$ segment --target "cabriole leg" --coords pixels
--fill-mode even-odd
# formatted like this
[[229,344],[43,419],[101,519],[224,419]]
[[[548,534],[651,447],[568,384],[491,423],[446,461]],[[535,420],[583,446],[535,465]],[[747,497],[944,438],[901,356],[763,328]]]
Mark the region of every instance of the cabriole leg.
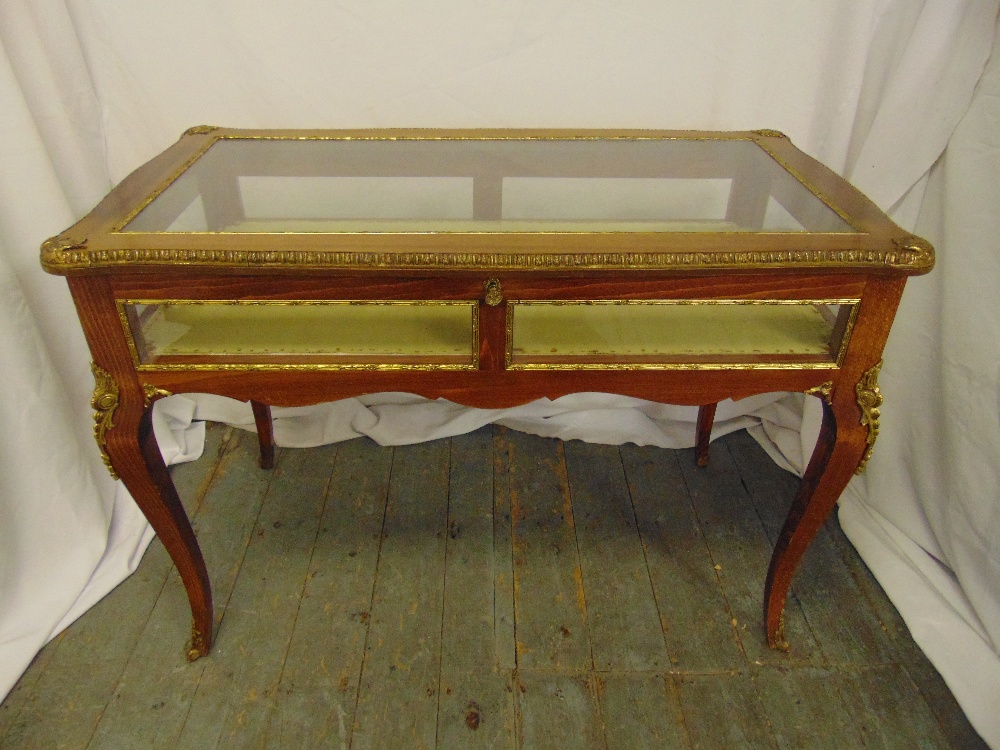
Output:
[[268,470],[274,467],[274,458],[273,425],[270,406],[251,399],[250,403],[252,408],[258,435],[260,454],[260,465],[262,469]]
[[831,402],[824,401],[822,427],[818,441],[778,539],[771,559],[765,586],[764,613],[768,643],[772,648],[787,649],[783,631],[783,614],[788,592],[795,570],[805,551],[823,524],[858,467],[869,436],[868,426],[862,424],[854,394],[837,392]]
[[138,387],[122,388],[121,393],[109,374],[95,365],[94,371],[98,384],[93,401],[95,409],[95,435],[113,475],[119,476],[160,539],[175,565],[185,586],[193,615],[192,640],[187,654],[190,661],[206,655],[211,647],[213,632],[213,608],[210,584],[204,560],[190,523],[161,455],[153,433],[151,411]]
[[699,407],[696,431],[696,461],[698,466],[707,466],[709,459],[709,449],[711,434],[717,407],[717,403],[710,403]]

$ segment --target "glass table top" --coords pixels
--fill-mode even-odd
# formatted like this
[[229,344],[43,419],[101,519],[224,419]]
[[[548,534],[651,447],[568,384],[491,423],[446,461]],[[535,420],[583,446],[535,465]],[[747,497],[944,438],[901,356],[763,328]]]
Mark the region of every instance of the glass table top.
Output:
[[611,233],[622,232],[853,233],[858,231],[754,140],[731,138],[368,138],[270,138],[221,138],[215,141],[160,192],[121,226],[119,232],[186,233]]

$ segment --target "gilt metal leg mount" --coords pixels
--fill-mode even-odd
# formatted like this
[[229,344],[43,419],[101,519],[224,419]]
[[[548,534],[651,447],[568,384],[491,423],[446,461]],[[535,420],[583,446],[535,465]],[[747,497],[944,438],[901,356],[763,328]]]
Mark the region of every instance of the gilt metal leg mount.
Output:
[[883,363],[881,360],[864,374],[855,387],[857,402],[862,412],[861,424],[869,429],[865,451],[855,473],[860,474],[864,471],[872,454],[874,445],[879,433],[880,425],[880,408],[883,404],[884,398],[878,386],[877,379]]
[[104,463],[115,480],[119,478],[108,455],[106,434],[114,425],[113,417],[119,402],[119,388],[110,374],[92,361],[91,368],[95,381],[95,387],[91,401],[91,405],[94,410],[93,418],[95,422],[93,432]]

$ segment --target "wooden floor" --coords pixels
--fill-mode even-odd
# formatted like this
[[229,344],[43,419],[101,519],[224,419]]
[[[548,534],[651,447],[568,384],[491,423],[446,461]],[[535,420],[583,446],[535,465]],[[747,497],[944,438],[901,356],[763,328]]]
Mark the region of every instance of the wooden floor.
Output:
[[364,439],[308,450],[281,450],[273,472],[257,469],[255,435],[213,426],[203,459],[173,470],[205,553],[215,593],[218,626],[216,646],[210,657],[186,664],[183,645],[191,623],[183,588],[162,547],[155,541],[135,574],[43,651],[0,709],[0,745],[4,748],[514,748],[984,748],[834,521],[823,530],[802,564],[786,614],[789,654],[766,649],[761,621],[762,586],[770,551],[798,481],[776,467],[744,432],[714,442],[708,469],[697,468],[691,451],[564,442],[488,427],[463,437],[388,449]]

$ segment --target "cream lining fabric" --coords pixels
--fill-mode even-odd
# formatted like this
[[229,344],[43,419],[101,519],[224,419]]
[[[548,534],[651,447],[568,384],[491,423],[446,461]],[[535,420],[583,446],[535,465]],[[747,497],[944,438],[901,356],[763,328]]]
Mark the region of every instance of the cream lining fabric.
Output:
[[767,354],[821,356],[829,354],[832,326],[814,305],[737,305],[605,304],[555,305],[514,303],[513,308],[513,358],[566,355],[585,360],[591,355],[617,355],[627,361],[630,355],[652,356],[738,356],[744,358]]
[[328,354],[371,356],[391,363],[399,355],[415,357],[419,362],[435,357],[449,357],[470,364],[473,357],[475,307],[473,303],[443,304],[376,304],[189,304],[157,305],[155,311],[141,326],[138,336],[146,344],[150,357],[162,356],[221,355],[256,357],[279,354],[313,356]]
[[[854,182],[909,229],[915,227],[938,247],[939,266],[930,276],[911,281],[887,353],[881,438],[865,478],[841,501],[844,524],[984,738],[1000,748],[1000,548],[1000,512],[996,502],[998,442],[997,252],[1000,151],[995,104],[1000,93],[996,58],[982,75],[996,34],[997,1],[863,0],[847,10],[836,4],[627,3],[621,4],[510,3],[490,8],[454,1],[432,6],[397,1],[347,8],[343,3],[216,2],[135,7],[127,14],[105,0],[16,0],[0,5],[0,164],[0,340],[5,384],[0,409],[7,436],[0,446],[0,692],[6,693],[40,647],[133,570],[151,536],[143,518],[104,468],[91,441],[89,359],[64,282],[38,270],[38,245],[90,209],[114,184],[199,122],[252,127],[469,126],[656,127],[711,129],[777,128],[789,134],[796,144]],[[390,442],[412,442],[476,427],[485,419],[560,437],[682,445],[691,442],[691,411],[585,393],[496,415],[387,393],[315,409],[282,411],[277,436],[286,445],[312,444],[362,433]],[[750,423],[786,465],[799,469],[816,435],[816,413],[795,396],[724,405],[718,433]],[[197,416],[248,422],[249,408],[208,398],[174,398],[157,412],[158,435],[170,461],[191,458],[199,452]]]

